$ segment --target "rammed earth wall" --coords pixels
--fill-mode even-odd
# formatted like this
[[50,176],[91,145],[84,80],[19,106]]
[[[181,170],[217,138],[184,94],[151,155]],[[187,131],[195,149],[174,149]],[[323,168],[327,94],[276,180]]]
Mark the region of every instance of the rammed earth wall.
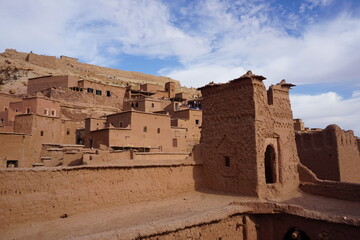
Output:
[[56,218],[64,214],[70,215],[95,209],[95,208],[127,204],[136,202],[160,199],[196,189],[194,184],[199,181],[199,167],[191,163],[187,164],[148,165],[105,167],[86,167],[35,169],[16,169],[0,171],[0,228],[5,228],[16,223],[39,221]]

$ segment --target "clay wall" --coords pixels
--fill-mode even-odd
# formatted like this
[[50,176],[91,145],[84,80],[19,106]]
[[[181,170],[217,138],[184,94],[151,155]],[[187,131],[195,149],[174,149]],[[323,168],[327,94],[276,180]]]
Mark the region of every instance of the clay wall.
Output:
[[9,121],[8,117],[9,111],[9,107],[11,102],[21,101],[21,98],[12,95],[0,93],[0,125],[9,125]]
[[28,79],[27,92],[28,95],[32,95],[36,92],[47,89],[52,88],[64,88],[66,89],[70,87],[76,87],[78,84],[79,79],[75,77],[67,75],[63,76],[50,76],[52,75],[48,76],[33,78]]
[[109,167],[77,167],[61,169],[39,169],[25,170],[17,169],[0,171],[0,213],[0,221],[2,229],[18,223],[40,221],[57,218],[64,214],[70,216],[81,212],[90,211],[94,209],[110,207],[143,201],[156,200],[195,190],[195,182],[200,182],[200,168],[191,164],[167,164],[161,165],[144,165]]
[[234,193],[241,193],[249,195],[257,195],[256,189],[257,185],[256,156],[255,141],[255,128],[254,124],[255,120],[255,103],[253,99],[254,90],[250,79],[247,80],[234,82],[233,84],[216,85],[202,88],[201,90],[203,98],[203,118],[201,136],[202,154],[202,158],[204,162],[204,181],[208,188],[215,190]]
[[49,99],[42,98],[38,97],[34,97],[30,98],[25,98],[20,102],[14,102],[10,103],[9,112],[9,118],[8,116],[9,121],[13,122],[15,117],[15,115],[32,113],[34,114],[46,116],[56,117],[60,117],[60,106],[59,102]]
[[152,92],[157,93],[155,92],[159,91],[163,90],[163,87],[155,84],[141,84],[140,87],[140,91],[148,92]]
[[300,160],[302,163],[315,173],[318,178],[326,180],[360,183],[360,177],[358,173],[360,170],[360,155],[357,143],[357,140],[352,131],[344,131],[335,125],[331,125],[321,131],[301,131],[296,133],[296,139]]
[[297,131],[301,131],[305,129],[304,124],[301,119],[294,119],[294,130]]
[[161,100],[154,99],[148,98],[143,99],[129,100],[128,100],[124,102],[124,106],[123,110],[126,111],[128,111],[132,109],[132,108],[137,111],[151,112],[155,112],[163,110],[162,105],[163,105]]
[[[170,116],[157,114],[153,114],[141,112],[137,112],[131,111],[131,133],[127,130],[117,129],[109,129],[109,133],[110,143],[111,146],[119,146],[128,145],[138,147],[143,147],[147,146],[151,148],[159,148],[163,151],[171,151],[172,149],[171,140],[172,142],[172,137],[170,123]],[[114,120],[109,118],[107,122],[111,122]]]
[[[19,133],[23,133],[31,135],[29,137],[30,139],[27,145],[21,145],[24,149],[25,155],[23,159],[19,159],[19,166],[24,167],[32,167],[36,163],[41,163],[40,159],[42,147],[42,143],[54,143],[71,144],[75,144],[76,138],[76,122],[62,120],[58,118],[52,117],[47,117],[31,114],[25,114],[21,115],[17,115],[15,118],[14,127],[14,134]],[[12,141],[13,147],[11,148],[15,148],[21,143],[20,139],[18,143]],[[7,156],[12,153],[5,151],[1,153],[3,156]]]
[[81,105],[86,105],[86,107],[106,106],[110,107],[114,107],[120,109],[122,109],[123,105],[123,98],[113,97],[101,96],[97,95],[94,93],[89,93],[85,91],[74,91],[67,89],[49,89],[44,91],[45,96],[46,96],[53,99],[74,104]]
[[176,90],[175,83],[173,82],[169,82],[165,83],[165,92],[169,93],[168,94],[168,96],[166,97],[170,98],[174,98],[175,96],[175,88]]
[[[117,86],[106,84],[94,82],[92,81],[82,80],[78,82],[78,87],[85,89],[88,92],[90,92],[96,95],[113,98],[117,98],[124,99],[126,88],[124,87]],[[97,92],[97,91],[101,91],[102,92]]]
[[4,168],[8,167],[7,165],[7,161],[17,161],[17,167],[26,167],[26,165],[24,159],[26,159],[28,152],[28,148],[31,144],[31,136],[30,136],[26,134],[4,133],[0,133],[0,168]]
[[299,239],[342,239],[346,240],[357,239],[360,235],[360,231],[358,227],[354,226],[312,219],[286,214],[260,214],[250,216],[253,222],[255,222],[257,226],[257,238],[251,238],[256,239],[293,239],[292,236],[295,227],[299,230]]
[[26,58],[25,60],[30,63],[40,66],[48,68],[53,68],[53,69],[57,67],[56,61],[56,57],[54,56],[50,56],[34,54],[35,53],[29,53]]
[[[259,183],[259,190],[262,196],[278,196],[282,194],[286,194],[292,190],[297,188],[299,181],[297,169],[299,161],[298,155],[296,147],[293,119],[289,95],[289,91],[293,85],[288,83],[284,80],[277,84],[270,86],[267,91],[262,81],[257,80],[253,81],[255,90],[254,99],[256,103],[256,119],[255,123],[256,129],[256,136],[257,160]],[[268,154],[274,154],[274,158],[267,162],[271,158]]]
[[[259,214],[255,215],[247,214],[233,214],[229,216],[201,222],[195,222],[191,224],[187,224],[186,227],[175,229],[174,228],[165,232],[160,231],[148,235],[144,234],[136,239],[151,240],[186,239],[190,239],[205,240],[209,239],[238,240],[249,240],[298,239],[339,239],[350,240],[359,238],[360,234],[359,228],[355,226],[329,222],[313,219],[309,219],[287,214]],[[300,234],[299,238],[292,238],[291,234],[295,231],[294,228],[298,229]],[[100,239],[96,237],[94,240]],[[114,239],[110,237],[109,239]]]
[[250,72],[226,84],[210,84],[201,88],[203,99],[202,103],[203,109],[203,118],[201,134],[202,156],[204,163],[204,178],[210,189],[245,195],[265,197],[273,197],[285,194],[292,189],[296,189],[299,183],[297,169],[298,160],[297,156],[291,108],[289,98],[290,85],[283,82],[271,87],[267,93],[263,83],[264,77],[255,75]]

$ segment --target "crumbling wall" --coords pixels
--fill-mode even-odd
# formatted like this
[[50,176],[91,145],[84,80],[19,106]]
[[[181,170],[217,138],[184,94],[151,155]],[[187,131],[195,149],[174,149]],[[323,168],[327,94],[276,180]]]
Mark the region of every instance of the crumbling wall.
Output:
[[[86,91],[80,92],[74,91],[67,89],[49,89],[44,92],[47,97],[58,100],[76,104],[84,104],[92,106],[108,106],[115,107],[121,110],[123,106],[124,96],[118,96],[114,95],[110,97],[104,96],[94,95],[96,94],[85,92]],[[124,93],[125,95],[125,91],[124,89]]]
[[26,58],[25,60],[30,63],[43,67],[55,69],[56,67],[57,69],[56,58],[55,56],[50,56],[34,54],[35,53],[29,53]]
[[352,131],[345,131],[341,129],[336,125],[331,125],[320,131],[298,131],[296,134],[296,140],[300,161],[312,171],[315,173],[318,178],[326,180],[340,181],[360,183],[360,175],[358,174],[360,171],[360,157],[357,140]]
[[297,154],[293,126],[293,120],[289,97],[289,90],[292,85],[284,81],[270,88],[268,93],[263,82],[264,77],[255,75],[250,71],[244,75],[225,84],[209,84],[201,89],[203,97],[203,120],[201,134],[201,143],[203,150],[204,169],[206,182],[211,189],[246,195],[265,197],[275,197],[281,194],[286,194],[297,188],[299,182],[297,168],[299,161]]
[[54,168],[46,169],[16,169],[0,171],[0,222],[1,228],[24,222],[40,221],[59,217],[65,214],[70,215],[95,209],[144,201],[155,200],[194,190],[196,182],[200,180],[199,167],[192,164],[175,164],[149,165],[139,165],[112,167],[77,167],[58,169]]

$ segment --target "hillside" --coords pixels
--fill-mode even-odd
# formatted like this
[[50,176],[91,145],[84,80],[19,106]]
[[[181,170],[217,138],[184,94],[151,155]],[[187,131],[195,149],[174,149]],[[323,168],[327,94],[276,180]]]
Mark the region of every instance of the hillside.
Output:
[[0,53],[0,92],[16,94],[25,94],[26,92],[27,78],[49,75],[72,75],[84,79],[99,81],[106,83],[110,83],[123,86],[128,85],[137,85],[145,83],[150,83],[162,86],[169,81],[175,81],[177,88],[181,87],[181,90],[186,93],[195,94],[199,94],[197,90],[193,88],[182,87],[179,81],[163,76],[156,76],[137,72],[127,71],[103,67],[79,62],[76,58],[62,56],[59,58],[52,56],[39,55],[32,53],[19,52],[13,49],[6,49],[4,53]]

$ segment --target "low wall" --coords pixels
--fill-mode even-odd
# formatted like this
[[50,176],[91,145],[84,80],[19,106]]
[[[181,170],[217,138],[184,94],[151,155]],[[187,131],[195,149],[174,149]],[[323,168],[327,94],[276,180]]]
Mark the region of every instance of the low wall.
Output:
[[344,200],[355,201],[360,201],[360,184],[334,181],[322,180],[316,178],[315,174],[303,165],[299,163],[299,174],[301,183],[299,188],[305,192],[316,195],[332,198]]
[[0,229],[19,223],[34,221],[39,221],[57,218],[65,214],[70,215],[95,209],[143,201],[155,200],[185,192],[195,190],[195,186],[200,180],[200,167],[192,163],[183,163],[177,164],[160,163],[156,165],[140,165],[104,167],[88,166],[60,168],[18,169],[8,169],[0,170]]

